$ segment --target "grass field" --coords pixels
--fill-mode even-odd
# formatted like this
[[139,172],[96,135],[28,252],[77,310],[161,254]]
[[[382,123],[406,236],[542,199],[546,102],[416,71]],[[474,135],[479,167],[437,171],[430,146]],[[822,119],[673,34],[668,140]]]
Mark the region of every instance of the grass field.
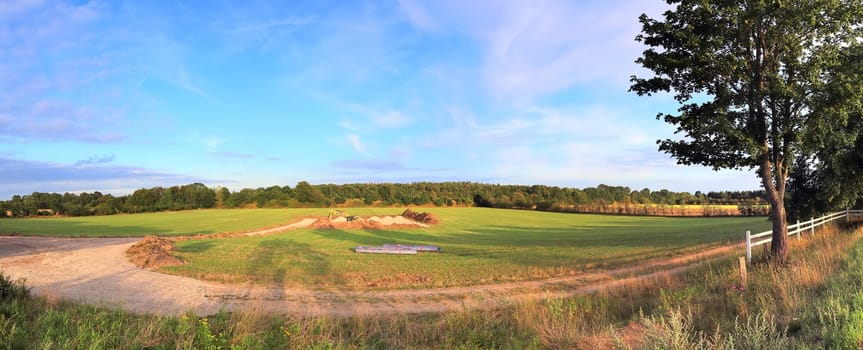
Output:
[[12,219],[0,219],[0,233],[6,234],[15,233],[44,236],[100,237],[104,236],[117,237],[153,235],[172,236],[246,231],[289,223],[297,217],[322,212],[326,215],[326,210],[298,209],[291,210],[269,209],[211,209],[209,210],[200,210],[104,216]]
[[[769,223],[762,217],[708,218],[672,218],[571,214],[478,208],[426,208],[441,219],[441,223],[425,229],[352,230],[300,229],[266,236],[178,241],[175,255],[186,261],[186,265],[162,268],[164,272],[214,281],[272,283],[293,287],[328,289],[391,289],[445,287],[519,281],[571,275],[589,268],[614,266],[665,256],[714,244],[742,240],[744,230],[760,231],[769,228]],[[326,216],[328,209],[232,209],[228,210],[206,210],[76,218],[18,219],[0,220],[0,232],[18,232],[29,235],[88,236],[141,236],[147,234],[171,236],[246,231],[289,223],[305,216]],[[405,256],[356,254],[351,249],[359,245],[380,245],[386,243],[439,245],[444,252]],[[402,211],[397,208],[358,208],[349,210],[352,215],[395,215]]]
[[[216,281],[274,283],[292,287],[327,289],[394,289],[460,286],[517,281],[572,275],[588,268],[614,266],[659,257],[708,245],[742,240],[744,230],[759,231],[770,227],[765,218],[673,218],[588,215],[474,208],[427,209],[441,218],[441,224],[425,229],[359,230],[328,230],[302,229],[269,236],[181,241],[177,243],[176,255],[186,261],[186,265],[163,268],[165,272]],[[357,254],[350,249],[359,245],[380,245],[386,243],[439,245],[444,252],[406,256]],[[395,214],[397,209],[352,210],[350,214],[367,215]],[[286,209],[285,216],[298,215]]]
[[347,318],[307,318],[266,315],[253,311],[233,313],[221,312],[214,316],[204,317],[188,313],[179,317],[140,315],[41,296],[31,296],[20,282],[13,282],[0,274],[0,327],[0,348],[25,349],[36,348],[215,349],[522,349],[859,349],[863,341],[863,241],[863,232],[830,229],[789,242],[792,254],[790,263],[782,266],[760,263],[751,266],[747,288],[738,288],[739,275],[734,258],[715,261],[678,274],[643,281],[586,295],[515,303],[488,310],[464,310],[440,314],[363,316]]

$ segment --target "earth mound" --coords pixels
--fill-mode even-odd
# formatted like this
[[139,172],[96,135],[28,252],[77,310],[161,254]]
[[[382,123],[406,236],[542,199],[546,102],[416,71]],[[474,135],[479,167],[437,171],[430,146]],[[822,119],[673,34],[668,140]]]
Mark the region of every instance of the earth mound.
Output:
[[425,212],[416,212],[408,208],[402,214],[403,217],[422,223],[427,224],[439,224],[439,219],[431,213]]
[[349,221],[344,217],[340,217],[332,219],[320,218],[307,227],[309,228],[326,229],[371,229],[394,228],[424,228],[429,226],[427,224],[410,219],[403,216],[385,216],[381,217],[375,216],[369,217],[354,217]]
[[310,228],[323,229],[380,229],[383,225],[376,221],[360,219],[349,221],[342,217],[343,218],[337,218],[333,220],[329,220],[325,218],[321,218],[311,224]]
[[134,244],[127,250],[126,255],[130,262],[142,268],[157,268],[165,266],[170,266],[183,265],[182,261],[172,255],[171,252],[175,246],[174,241],[155,236],[146,236],[144,239]]

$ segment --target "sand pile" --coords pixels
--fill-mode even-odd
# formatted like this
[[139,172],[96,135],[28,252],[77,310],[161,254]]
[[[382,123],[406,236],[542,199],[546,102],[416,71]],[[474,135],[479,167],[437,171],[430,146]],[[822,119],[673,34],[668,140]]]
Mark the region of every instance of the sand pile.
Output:
[[439,219],[432,214],[427,212],[416,212],[408,208],[402,214],[402,216],[421,223],[428,224],[439,224]]
[[367,218],[360,218],[350,221],[343,217],[335,218],[331,220],[324,218],[320,218],[309,226],[310,228],[327,229],[370,229],[393,228],[409,228],[428,227],[428,225],[411,220],[402,216],[386,216],[380,217],[376,216],[372,216]]
[[348,221],[343,217],[342,217],[331,220],[324,218],[320,218],[309,226],[310,228],[321,229],[378,229],[383,226],[379,223],[374,221],[370,221],[362,219],[357,219],[352,221]]
[[183,265],[182,261],[172,255],[171,252],[175,246],[173,241],[164,238],[153,236],[146,236],[144,239],[134,244],[126,251],[126,255],[130,262],[138,266],[145,268],[157,268],[165,266],[170,266]]

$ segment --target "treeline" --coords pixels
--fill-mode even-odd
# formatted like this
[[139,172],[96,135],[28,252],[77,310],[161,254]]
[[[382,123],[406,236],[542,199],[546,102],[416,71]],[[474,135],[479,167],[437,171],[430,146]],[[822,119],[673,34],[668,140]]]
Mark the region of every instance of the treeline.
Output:
[[0,214],[16,217],[58,215],[71,216],[110,215],[120,213],[133,213],[210,208],[216,207],[216,191],[199,183],[167,188],[158,187],[147,189],[139,189],[130,195],[116,196],[99,192],[75,194],[71,193],[60,194],[35,192],[29,195],[16,195],[9,201],[0,201]]
[[709,217],[732,216],[769,216],[769,205],[764,204],[750,205],[728,205],[709,204],[695,205],[638,204],[624,203],[625,204],[615,203],[613,204],[596,204],[561,206],[556,204],[549,209],[535,208],[535,209],[560,212],[583,213],[604,214],[638,216],[662,216],[685,217]]
[[765,204],[763,191],[746,191],[697,193],[642,190],[634,191],[627,187],[602,185],[583,189],[538,185],[529,186],[485,184],[466,182],[446,182],[440,183],[422,182],[405,184],[389,183],[374,184],[312,185],[303,181],[294,186],[273,186],[232,192],[223,187],[211,188],[199,183],[166,188],[158,187],[138,190],[129,195],[119,196],[97,192],[76,194],[38,193],[13,196],[12,200],[0,201],[0,216],[22,217],[44,215],[82,216],[91,215],[103,215],[211,208],[263,208],[401,206],[471,206],[642,215],[670,215],[666,206],[697,205],[736,205],[742,207],[742,215],[762,215],[748,211],[744,208],[759,208]]

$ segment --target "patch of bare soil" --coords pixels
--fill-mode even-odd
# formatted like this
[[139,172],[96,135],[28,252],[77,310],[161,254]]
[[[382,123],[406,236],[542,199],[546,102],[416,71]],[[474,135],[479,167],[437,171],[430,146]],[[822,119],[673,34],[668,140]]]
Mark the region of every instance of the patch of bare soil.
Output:
[[186,236],[172,237],[173,240],[206,239],[217,238],[227,238],[266,235],[278,233],[294,229],[308,227],[317,220],[314,218],[305,218],[290,224],[277,226],[248,232],[225,232],[213,234]]
[[401,273],[365,282],[368,287],[395,287],[413,284],[426,283],[431,281],[430,277],[422,275],[413,275]]
[[153,269],[165,266],[173,266],[182,265],[183,262],[171,254],[175,246],[174,241],[168,239],[155,236],[146,236],[144,239],[131,246],[126,252],[128,260],[139,267]]
[[379,229],[383,226],[378,222],[359,219],[351,221],[341,220],[330,220],[325,218],[321,218],[311,224],[310,228],[319,229]]
[[403,217],[422,223],[427,224],[439,224],[439,219],[431,213],[425,212],[416,212],[408,208],[402,214]]
[[372,229],[393,228],[397,229],[402,228],[418,228],[429,227],[428,225],[411,220],[403,216],[385,216],[381,217],[375,216],[369,217],[362,217],[349,221],[343,217],[332,219],[321,218],[312,223],[309,227],[317,229]]

